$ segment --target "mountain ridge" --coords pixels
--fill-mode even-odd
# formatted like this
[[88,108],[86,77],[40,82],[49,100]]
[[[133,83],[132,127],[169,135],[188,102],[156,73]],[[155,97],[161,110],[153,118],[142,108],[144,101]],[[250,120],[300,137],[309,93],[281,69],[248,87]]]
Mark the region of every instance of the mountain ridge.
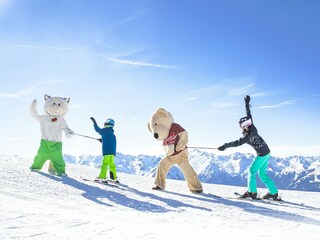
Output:
[[[241,153],[237,152],[229,155],[219,155],[203,151],[195,150],[189,150],[189,159],[190,163],[194,168],[202,182],[207,183],[224,184],[238,186],[245,186],[247,179],[247,172],[250,165],[256,156],[249,153]],[[270,157],[268,171],[269,176],[272,178],[279,189],[291,190],[320,191],[320,156],[302,156],[294,155],[282,158],[276,157]],[[142,154],[138,155],[129,155],[117,153],[115,160],[118,172],[144,176],[155,176],[156,169],[159,162],[163,156],[151,156]],[[82,155],[76,156],[65,154],[65,161],[68,163],[100,167],[102,159],[102,155]],[[182,172],[178,167],[173,166],[168,174],[168,179],[184,180]],[[264,186],[257,176],[257,182],[259,188]]]

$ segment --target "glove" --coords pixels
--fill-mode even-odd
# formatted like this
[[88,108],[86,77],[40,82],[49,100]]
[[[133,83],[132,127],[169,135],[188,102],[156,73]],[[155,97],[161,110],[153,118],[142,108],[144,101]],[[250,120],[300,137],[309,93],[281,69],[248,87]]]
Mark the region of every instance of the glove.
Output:
[[92,117],[90,117],[90,118],[94,124],[96,124],[96,120]]
[[180,151],[186,149],[186,145],[182,143],[180,144],[175,147],[175,151],[179,152]]
[[223,151],[227,148],[225,147],[227,146],[223,145],[219,147],[218,148],[219,151]]
[[247,95],[246,96],[244,99],[246,104],[249,104],[250,102],[250,97],[251,96]]
[[170,155],[174,154],[175,150],[175,148],[174,144],[169,144],[171,145],[165,145],[164,147],[165,153],[166,151],[166,156],[172,156]]
[[75,133],[71,130],[69,130],[69,131],[65,133],[65,134],[67,138],[71,138],[74,134]]
[[35,98],[31,104],[31,107],[34,108],[38,107],[37,106],[37,100]]
[[102,143],[102,138],[98,138],[100,139],[96,139],[101,143]]

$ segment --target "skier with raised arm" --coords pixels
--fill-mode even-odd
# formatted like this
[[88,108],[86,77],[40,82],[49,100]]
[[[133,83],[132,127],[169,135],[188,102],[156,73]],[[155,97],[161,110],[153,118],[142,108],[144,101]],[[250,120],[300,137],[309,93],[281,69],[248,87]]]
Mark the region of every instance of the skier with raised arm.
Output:
[[113,119],[109,118],[105,121],[104,126],[104,128],[100,128],[97,124],[96,120],[92,117],[91,116],[92,123],[93,121],[95,131],[101,135],[101,139],[98,140],[102,143],[102,150],[103,158],[99,176],[96,179],[97,182],[107,183],[109,179],[107,175],[108,169],[109,171],[110,177],[110,181],[114,181],[115,183],[119,183],[119,179],[118,181],[117,176],[116,166],[114,160],[114,159],[116,155],[116,143],[117,145],[116,137],[114,133],[114,128],[115,122]]
[[247,188],[246,192],[239,197],[242,198],[248,198],[257,199],[257,193],[256,174],[258,174],[262,182],[264,183],[268,190],[268,193],[261,198],[264,199],[268,199],[279,200],[278,195],[278,190],[273,181],[267,174],[267,169],[269,161],[270,155],[270,150],[268,146],[261,136],[259,135],[257,130],[253,123],[252,117],[250,109],[250,96],[247,95],[244,99],[245,101],[246,116],[241,118],[239,121],[240,126],[242,130],[243,137],[235,141],[230,142],[223,145],[218,148],[218,150],[223,151],[227,148],[232,147],[237,147],[242,145],[246,143],[253,147],[257,153],[256,157],[250,166],[248,173]]

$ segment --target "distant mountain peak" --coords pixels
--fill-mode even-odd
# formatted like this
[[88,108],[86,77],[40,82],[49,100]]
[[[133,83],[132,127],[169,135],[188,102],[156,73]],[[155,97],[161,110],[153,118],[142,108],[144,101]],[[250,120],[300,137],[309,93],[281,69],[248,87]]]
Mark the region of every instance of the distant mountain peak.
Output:
[[[248,169],[255,157],[253,154],[236,152],[229,155],[221,155],[193,149],[189,151],[189,159],[190,163],[194,168],[202,182],[207,183],[214,183],[241,186],[246,186]],[[283,158],[275,157],[270,157],[268,173],[275,182],[278,188],[283,189],[289,189],[309,191],[320,191],[320,156],[309,157],[295,155]],[[118,152],[115,161],[119,172],[145,176],[154,176],[158,164],[162,156],[136,155],[126,155]],[[76,156],[68,155],[64,155],[66,162],[76,164],[100,167],[102,159],[102,155],[82,155]],[[178,167],[173,167],[168,174],[168,178],[182,180],[184,176]],[[264,186],[257,177],[258,186],[263,187]]]

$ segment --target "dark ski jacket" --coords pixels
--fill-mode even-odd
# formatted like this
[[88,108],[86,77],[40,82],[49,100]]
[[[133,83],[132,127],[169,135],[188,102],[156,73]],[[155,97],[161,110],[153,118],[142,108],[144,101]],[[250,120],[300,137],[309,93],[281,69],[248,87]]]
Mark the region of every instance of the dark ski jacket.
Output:
[[256,128],[253,124],[252,116],[250,110],[250,105],[246,103],[246,111],[247,117],[251,118],[252,124],[249,128],[248,131],[244,131],[243,133],[243,137],[237,140],[232,142],[226,143],[224,145],[225,148],[232,147],[236,147],[242,145],[246,143],[253,147],[257,153],[258,156],[264,156],[270,153],[270,150],[268,146],[261,136],[258,134],[258,130]]
[[103,155],[116,155],[116,136],[114,135],[114,131],[113,127],[111,127],[99,128],[97,124],[95,123],[94,122],[94,127],[95,131],[101,135],[102,141],[102,151]]

